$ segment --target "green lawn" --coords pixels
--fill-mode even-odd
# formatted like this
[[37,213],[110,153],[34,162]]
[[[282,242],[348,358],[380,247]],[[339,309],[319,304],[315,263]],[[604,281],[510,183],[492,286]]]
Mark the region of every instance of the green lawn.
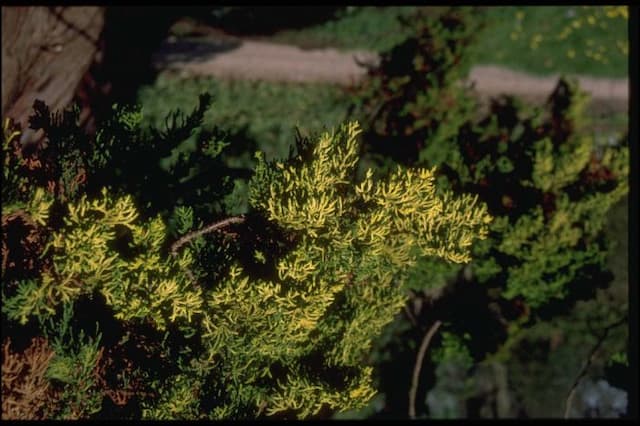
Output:
[[335,19],[324,23],[299,30],[286,30],[277,33],[270,39],[275,42],[288,43],[304,48],[313,48],[334,47],[340,49],[359,49],[377,51],[383,51],[389,49],[410,34],[397,18],[411,15],[417,8],[413,6],[385,7],[368,7],[347,7],[338,14]]
[[626,7],[578,6],[513,6],[511,7],[485,7],[485,13],[487,26],[478,36],[475,52],[475,62],[505,65],[511,68],[542,75],[556,73],[569,73],[611,77],[628,77],[628,23]]
[[[474,62],[480,64],[499,64],[514,69],[541,75],[563,73],[625,78],[628,74],[628,14],[626,6],[495,6],[481,8],[476,16],[487,24],[479,34],[474,50]],[[408,34],[397,18],[410,15],[418,8],[414,6],[394,7],[367,7],[347,7],[331,21],[297,30],[284,30],[268,38],[272,41],[293,44],[307,48],[334,47],[342,49],[364,49],[383,51],[390,48]],[[437,13],[443,7],[423,7],[426,12]]]

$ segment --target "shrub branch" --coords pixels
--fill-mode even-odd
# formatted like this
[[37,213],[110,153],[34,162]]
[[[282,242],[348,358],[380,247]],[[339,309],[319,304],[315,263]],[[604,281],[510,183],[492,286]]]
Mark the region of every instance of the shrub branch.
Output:
[[192,240],[198,237],[208,233],[213,232],[220,229],[233,224],[237,224],[245,222],[245,218],[242,214],[241,216],[237,216],[231,217],[209,225],[199,230],[193,231],[185,235],[171,245],[171,254],[175,257],[180,247]]
[[419,379],[419,377],[425,354],[432,339],[438,329],[442,324],[440,320],[437,320],[430,328],[424,337],[420,346],[414,368],[411,387],[409,393],[409,417],[413,420],[415,417],[415,402]]
[[565,408],[564,417],[565,419],[569,418],[571,406],[574,398],[577,387],[582,379],[586,374],[594,359],[596,354],[606,339],[610,331],[618,326],[627,322],[627,314],[623,318],[607,326],[591,350],[587,359],[573,383],[565,402]]

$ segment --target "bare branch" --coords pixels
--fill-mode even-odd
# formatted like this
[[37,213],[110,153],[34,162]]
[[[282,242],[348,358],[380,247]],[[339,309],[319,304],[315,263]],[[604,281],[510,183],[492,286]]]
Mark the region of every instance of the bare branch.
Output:
[[586,374],[594,359],[596,354],[606,339],[610,331],[614,328],[627,322],[627,314],[623,318],[607,326],[592,349],[587,359],[575,380],[569,392],[565,402],[565,408],[564,417],[565,419],[569,418],[571,406],[579,383]]
[[242,214],[241,216],[232,217],[216,222],[201,229],[188,233],[172,244],[171,248],[171,252],[172,256],[176,256],[179,249],[181,247],[188,242],[200,236],[220,229],[233,224],[237,224],[245,222],[245,218]]
[[409,417],[413,420],[415,417],[415,402],[421,368],[423,363],[423,360],[430,342],[442,323],[438,319],[430,328],[421,343],[414,368],[411,387],[409,393]]
[[409,309],[407,305],[404,306],[404,311],[406,316],[410,321],[414,327],[418,328],[419,327],[416,320],[414,316]]

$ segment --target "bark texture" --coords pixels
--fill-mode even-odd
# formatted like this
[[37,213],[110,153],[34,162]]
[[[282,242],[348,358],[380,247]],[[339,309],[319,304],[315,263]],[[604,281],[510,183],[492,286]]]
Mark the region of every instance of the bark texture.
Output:
[[[2,117],[10,117],[21,124],[23,129],[28,128],[28,118],[32,111],[32,106],[35,99],[42,99],[54,111],[62,109],[73,99],[78,87],[90,66],[99,54],[99,39],[103,29],[105,20],[105,7],[62,7],[28,6],[26,7],[2,7]],[[25,138],[33,137],[29,132],[25,132]]]

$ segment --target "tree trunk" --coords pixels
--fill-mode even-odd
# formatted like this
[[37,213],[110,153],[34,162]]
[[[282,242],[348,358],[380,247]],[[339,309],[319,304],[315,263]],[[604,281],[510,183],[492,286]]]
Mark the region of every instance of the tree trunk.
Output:
[[[98,41],[104,26],[105,11],[103,7],[39,7],[2,7],[2,118],[9,117],[21,124],[23,131],[28,128],[28,118],[32,111],[32,106],[35,99],[41,99],[54,111],[60,110],[67,106],[73,98],[82,79],[98,53]],[[26,142],[35,137],[26,130],[22,142]]]

